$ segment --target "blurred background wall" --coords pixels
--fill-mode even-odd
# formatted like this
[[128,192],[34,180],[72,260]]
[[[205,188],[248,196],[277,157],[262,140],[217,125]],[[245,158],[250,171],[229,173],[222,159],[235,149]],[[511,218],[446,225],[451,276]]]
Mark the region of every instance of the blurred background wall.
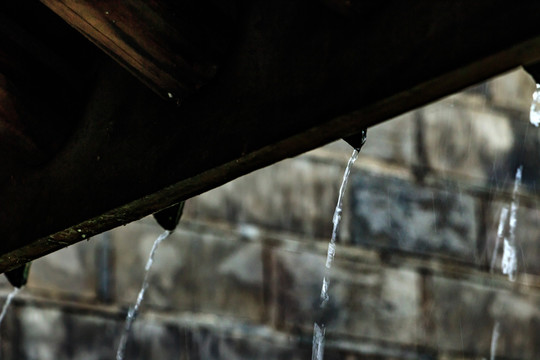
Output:
[[[370,129],[366,144],[354,167],[347,192],[331,284],[325,359],[490,359],[493,346],[499,359],[540,359],[540,213],[538,209],[540,131],[528,122],[533,80],[522,70],[517,70]],[[127,346],[126,359],[310,359],[314,312],[317,308],[333,213],[343,172],[352,150],[343,140],[255,172],[188,201],[178,230],[158,248],[146,298]],[[28,285],[14,301],[0,330],[2,359],[114,359],[127,308],[134,303],[142,281],[145,262],[154,240],[162,231],[150,217],[44,257],[33,264]],[[520,206],[517,213],[518,277],[514,283],[501,273],[502,246],[495,247],[501,209],[511,205],[515,173],[523,165],[523,184],[519,191]],[[0,291],[3,299],[12,289],[2,277]]]

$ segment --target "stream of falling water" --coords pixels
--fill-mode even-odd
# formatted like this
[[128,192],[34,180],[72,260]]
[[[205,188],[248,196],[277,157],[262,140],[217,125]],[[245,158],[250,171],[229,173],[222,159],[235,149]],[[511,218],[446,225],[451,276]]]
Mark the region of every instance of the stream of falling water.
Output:
[[508,275],[509,280],[513,282],[516,280],[517,272],[517,258],[516,239],[515,234],[517,222],[517,212],[519,205],[519,199],[517,195],[521,184],[523,166],[520,166],[516,172],[513,192],[512,195],[512,201],[510,210],[509,227],[509,236],[504,238],[504,247],[502,261],[501,265],[502,269],[502,273]]
[[490,350],[490,360],[495,360],[497,346],[498,342],[499,335],[499,328],[500,324],[498,320],[494,326],[492,332],[492,336]]
[[[339,225],[341,218],[343,198],[352,166],[358,157],[359,151],[355,149],[352,154],[349,160],[345,171],[343,177],[336,206],[333,217],[333,227],[331,239],[328,246],[325,273],[323,280],[320,297],[320,309],[324,309],[329,299],[328,289],[330,284],[329,273],[332,266],[335,255],[336,247],[336,242]],[[312,360],[323,360],[324,353],[325,325],[322,320],[314,321],[314,326],[312,352]]]
[[125,325],[121,337],[116,356],[116,360],[123,360],[126,346],[127,342],[134,320],[137,315],[140,306],[144,298],[145,293],[148,286],[148,280],[149,272],[153,263],[155,253],[160,243],[170,235],[171,231],[166,230],[156,239],[154,243],[150,252],[148,260],[145,267],[145,271],[142,285],[137,297],[135,305],[129,309],[126,319]]
[[[490,270],[493,271],[494,265],[501,239],[504,240],[503,254],[501,264],[502,273],[508,276],[509,281],[513,282],[516,280],[518,267],[517,266],[516,232],[517,218],[517,211],[519,207],[519,201],[518,194],[522,179],[523,166],[521,165],[516,171],[510,211],[506,205],[502,208],[497,231],[497,237],[492,257]],[[494,360],[496,355],[497,344],[500,334],[499,328],[501,323],[497,320],[493,327],[490,351],[490,360]],[[508,223],[509,227],[508,232],[508,236],[504,236],[509,210],[510,212]]]
[[536,84],[536,89],[533,94],[532,97],[533,99],[531,104],[530,113],[530,123],[537,127],[540,125],[540,84]]
[[14,288],[8,295],[0,313],[0,327],[4,319],[8,309],[13,299],[18,293],[21,289],[16,287],[14,287]]
[[[14,287],[13,289],[8,295],[0,313],[0,329],[8,309],[13,299],[18,293],[21,289],[22,288]],[[0,336],[0,345],[1,343],[1,334]]]

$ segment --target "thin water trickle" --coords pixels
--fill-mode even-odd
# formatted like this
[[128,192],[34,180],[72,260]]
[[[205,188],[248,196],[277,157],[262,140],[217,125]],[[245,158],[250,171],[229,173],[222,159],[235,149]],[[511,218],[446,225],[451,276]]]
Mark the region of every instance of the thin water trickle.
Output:
[[[331,269],[335,256],[337,235],[342,212],[343,198],[347,185],[352,166],[358,157],[360,151],[356,149],[353,152],[345,170],[339,192],[338,200],[333,217],[333,226],[331,239],[328,246],[327,257],[325,267],[325,274],[321,288],[320,301],[320,309],[324,309],[329,300],[329,296],[328,292],[330,283],[329,276],[329,270]],[[316,321],[314,324],[314,328],[312,352],[312,360],[322,360],[324,355],[325,326],[320,319],[320,323]]]
[[3,306],[2,310],[0,314],[0,327],[4,319],[8,309],[13,299],[18,293],[21,289],[16,287],[14,287],[14,289],[9,293]]
[[530,123],[537,127],[540,125],[540,84],[536,84],[536,89],[533,94],[532,97],[533,98],[530,109]]
[[126,319],[125,325],[121,337],[116,356],[116,360],[123,360],[126,346],[129,335],[134,321],[138,313],[139,308],[144,298],[145,293],[148,286],[148,280],[149,272],[153,263],[155,253],[160,243],[170,235],[171,231],[166,230],[156,239],[154,243],[150,252],[148,260],[145,267],[145,271],[142,285],[137,297],[135,305],[129,309]]
[[497,231],[497,235],[495,244],[492,255],[490,267],[490,272],[493,272],[495,266],[495,262],[497,258],[497,255],[500,244],[502,239],[503,239],[505,226],[508,216],[508,207],[504,206],[502,210],[500,215],[498,228]]
[[[0,329],[7,312],[7,311],[12,301],[21,289],[22,288],[14,287],[13,289],[8,295],[0,313]],[[1,334],[0,336],[0,345],[1,343]]]
[[497,345],[500,333],[499,332],[499,325],[500,327],[499,321],[497,321],[494,326],[492,332],[492,336],[490,350],[490,360],[495,360],[496,355]]
[[509,234],[507,238],[504,238],[504,247],[502,261],[501,265],[503,274],[508,275],[509,280],[513,282],[516,280],[517,272],[517,261],[516,238],[515,234],[517,222],[517,211],[519,207],[519,199],[517,195],[521,184],[523,166],[520,166],[516,172],[513,192],[512,195],[512,201],[510,210],[509,227]]

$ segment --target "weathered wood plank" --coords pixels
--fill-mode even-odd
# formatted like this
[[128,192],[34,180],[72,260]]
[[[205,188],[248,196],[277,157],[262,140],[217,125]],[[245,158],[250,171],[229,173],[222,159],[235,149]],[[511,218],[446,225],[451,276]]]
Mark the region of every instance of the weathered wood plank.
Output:
[[35,168],[0,188],[0,228],[3,238],[0,248],[0,271],[10,269],[24,262],[111,228],[126,223],[217,186],[251,171],[359,131],[364,127],[384,120],[512,68],[540,61],[540,33],[535,20],[540,4],[528,1],[518,8],[501,1],[407,2],[391,2],[390,6],[374,6],[362,19],[362,10],[346,16],[329,9],[325,3],[305,0],[261,0],[242,3],[234,47],[217,76],[179,107],[158,97],[112,62],[105,62],[79,124],[66,145],[45,165]]
[[47,6],[135,75],[161,96],[175,101],[195,91],[213,78],[228,47],[235,17],[235,1],[228,2],[225,10],[215,1],[164,1],[124,0],[104,1],[40,0]]

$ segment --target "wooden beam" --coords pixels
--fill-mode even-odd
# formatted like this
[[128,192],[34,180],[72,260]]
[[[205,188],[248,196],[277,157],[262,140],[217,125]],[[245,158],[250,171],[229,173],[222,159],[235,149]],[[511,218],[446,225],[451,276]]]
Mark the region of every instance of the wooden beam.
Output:
[[99,75],[83,114],[65,146],[46,164],[31,169],[0,188],[0,228],[3,238],[0,248],[0,271],[11,269],[25,262],[114,227],[130,222],[179,201],[196,195],[256,169],[360,131],[363,127],[372,125],[520,65],[540,61],[540,33],[535,18],[540,6],[534,1],[511,7],[504,1],[400,2],[343,15],[343,11],[334,11],[326,3],[306,0],[254,1],[239,3],[240,13],[232,48],[217,76],[179,106],[159,97],[111,61],[101,61]]

